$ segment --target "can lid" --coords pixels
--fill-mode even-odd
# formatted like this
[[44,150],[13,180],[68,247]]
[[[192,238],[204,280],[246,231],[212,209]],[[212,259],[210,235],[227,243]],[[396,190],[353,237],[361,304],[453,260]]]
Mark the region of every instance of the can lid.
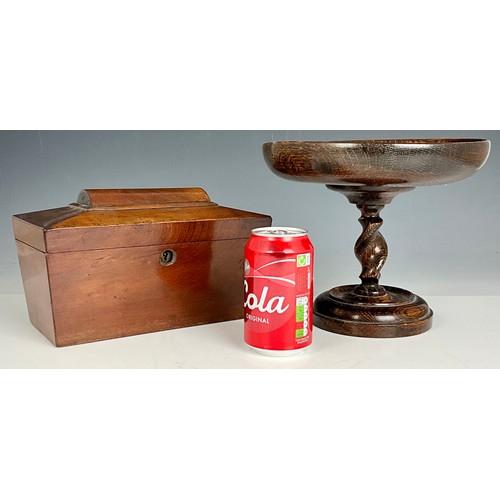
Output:
[[276,237],[294,237],[307,235],[307,230],[299,228],[289,227],[262,227],[260,228],[256,228],[252,230],[252,234],[259,236]]

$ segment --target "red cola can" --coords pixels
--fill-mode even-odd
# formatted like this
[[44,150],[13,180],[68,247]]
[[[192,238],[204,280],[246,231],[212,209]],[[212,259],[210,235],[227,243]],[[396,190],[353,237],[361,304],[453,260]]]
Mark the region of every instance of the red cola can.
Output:
[[285,227],[265,227],[252,230],[251,236],[245,247],[244,278],[244,340],[248,345],[262,354],[274,356],[288,356],[302,353],[312,343],[313,303],[313,266],[314,250],[305,229]]

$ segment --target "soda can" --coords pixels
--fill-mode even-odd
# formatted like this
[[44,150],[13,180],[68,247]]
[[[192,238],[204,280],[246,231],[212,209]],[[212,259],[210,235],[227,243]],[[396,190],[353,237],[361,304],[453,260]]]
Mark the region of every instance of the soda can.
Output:
[[272,356],[291,356],[302,352],[312,343],[313,270],[314,250],[305,229],[286,227],[265,227],[254,229],[245,247],[244,276],[244,341],[251,347],[262,354]]

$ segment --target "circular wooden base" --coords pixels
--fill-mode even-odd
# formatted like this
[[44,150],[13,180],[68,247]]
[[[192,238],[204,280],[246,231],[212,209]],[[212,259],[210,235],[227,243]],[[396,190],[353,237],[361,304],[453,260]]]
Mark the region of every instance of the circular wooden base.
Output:
[[361,296],[354,293],[355,285],[345,285],[330,290],[319,295],[314,302],[314,326],[332,332],[346,335],[363,337],[384,338],[404,337],[423,333],[431,328],[433,312],[422,298],[406,290],[395,287],[384,286],[386,293],[379,296]]

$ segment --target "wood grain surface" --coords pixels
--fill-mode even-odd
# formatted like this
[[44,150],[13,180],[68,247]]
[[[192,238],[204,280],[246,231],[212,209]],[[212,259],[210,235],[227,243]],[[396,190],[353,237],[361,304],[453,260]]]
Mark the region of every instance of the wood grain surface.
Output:
[[391,338],[410,336],[420,334],[430,329],[432,325],[433,313],[425,300],[409,291],[400,288],[384,285],[384,295],[362,296],[355,289],[360,285],[344,285],[322,293],[314,300],[314,325],[322,329],[340,334],[360,337]]
[[[243,256],[246,239],[172,244],[47,254],[57,345],[61,346],[208,323],[231,320],[241,318],[243,313]],[[160,263],[161,252],[168,249],[176,253],[176,262],[168,267]]]
[[46,259],[46,254],[20,241],[16,241],[16,245],[25,294],[27,301],[29,318],[32,324],[48,338],[52,343],[56,343],[55,331],[49,280],[49,271]]
[[263,144],[263,154],[268,165],[275,174],[291,180],[339,185],[387,186],[420,186],[456,182],[473,174],[486,162],[490,148],[490,141],[482,139],[404,139],[331,142],[297,141],[272,142]]
[[[272,224],[270,216],[219,206],[210,200],[205,191],[198,187],[148,190],[85,190],[81,192],[77,203],[70,206],[13,216],[13,226],[30,318],[33,324],[57,346],[63,346],[169,329],[241,318],[243,314],[243,269],[244,247],[252,229]],[[166,252],[175,257],[168,263],[161,256]]]
[[201,188],[146,188],[144,189],[86,189],[81,191],[74,205],[93,210],[105,210],[121,208],[124,209],[128,208],[133,209],[144,207],[148,208],[171,207],[196,206],[216,206],[217,204],[211,201],[206,191]]

